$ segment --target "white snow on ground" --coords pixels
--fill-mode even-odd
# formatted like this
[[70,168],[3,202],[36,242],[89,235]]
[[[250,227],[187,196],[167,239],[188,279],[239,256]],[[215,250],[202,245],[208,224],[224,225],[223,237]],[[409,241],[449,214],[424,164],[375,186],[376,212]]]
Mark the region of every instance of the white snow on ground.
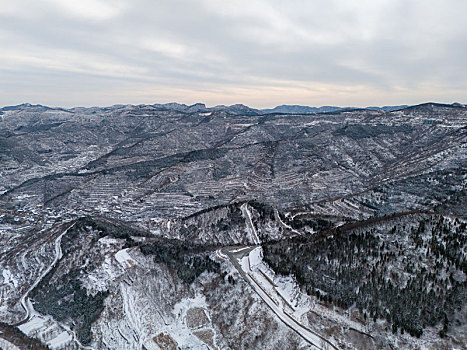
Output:
[[245,249],[245,247],[242,247],[238,248],[234,248],[228,250],[233,253],[239,252]]
[[6,284],[12,284],[15,289],[18,285],[18,281],[14,278],[9,269],[3,269],[2,274],[4,281],[3,283]]
[[104,237],[99,240],[99,242],[103,247],[106,252],[105,255],[104,261],[101,266],[100,266],[91,273],[86,274],[83,278],[80,279],[86,289],[92,293],[107,290],[112,282],[117,278],[124,274],[126,270],[138,265],[137,261],[131,256],[132,250],[129,248],[119,250],[114,254],[108,251],[119,249],[123,244],[123,240],[108,237]]
[[283,222],[276,208],[274,206],[274,215],[276,219],[280,224],[280,225],[294,233],[298,235],[302,235],[302,233],[294,229],[290,226]]
[[279,294],[292,306],[293,310],[295,316],[300,318],[304,314],[309,311],[312,305],[308,297],[301,293],[298,285],[295,280],[290,276],[279,276],[273,279],[276,284],[276,289]]
[[[298,284],[292,276],[285,276],[275,275],[274,271],[265,263],[262,260],[261,263],[256,265],[251,266],[252,270],[251,273],[262,286],[266,290],[276,297],[278,297],[285,306],[286,310],[297,320],[301,320],[308,311],[312,310],[330,319],[338,320],[339,323],[346,324],[355,329],[365,332],[366,330],[359,323],[351,321],[347,316],[338,314],[328,308],[317,305],[311,297],[301,292]],[[263,250],[259,247],[250,253],[257,255],[256,250]]]
[[228,259],[228,257],[224,254],[222,253],[221,248],[220,248],[215,251],[215,257],[219,258],[221,261],[224,260]]
[[[81,278],[84,287],[89,291],[93,293],[95,292],[107,290],[112,281],[121,275],[124,271],[120,271],[122,267],[118,268],[117,262],[113,263],[111,256],[106,256],[101,266],[100,266],[91,273],[87,274],[85,278]],[[117,268],[113,266],[116,264]]]
[[178,344],[190,344],[197,347],[194,348],[206,349],[206,345],[200,340],[192,334],[191,330],[187,327],[186,322],[186,314],[189,309],[194,308],[198,308],[207,309],[208,307],[204,295],[198,294],[194,298],[190,298],[182,299],[181,301],[174,305],[174,308],[172,312],[176,317],[176,322],[166,327],[166,330]]
[[126,248],[119,251],[115,254],[115,259],[125,268],[130,268],[136,265],[137,264],[135,260],[130,256],[128,252],[130,248]]
[[[160,332],[169,334],[175,340],[179,346],[182,346],[182,349],[206,349],[205,343],[200,340],[192,334],[190,329],[183,322],[183,320],[179,319],[176,322],[164,328]],[[186,345],[189,344],[189,346]]]
[[58,349],[65,348],[73,342],[75,338],[73,332],[62,327],[50,316],[43,316],[33,309],[32,305],[29,299],[26,301],[28,302],[31,314],[29,321],[17,327],[22,331],[22,332],[29,336],[37,337],[48,345],[52,349]]
[[[153,338],[161,334],[169,335],[178,345],[182,349],[206,349],[204,343],[192,334],[186,323],[186,314],[188,309],[195,307],[207,308],[206,302],[204,296],[198,294],[196,297],[183,299],[175,305],[172,311],[176,320],[171,319],[168,323],[165,318],[153,318],[154,314],[148,318],[141,309],[142,305],[135,299],[135,295],[132,287],[124,283],[120,283],[123,300],[123,304],[125,324],[120,331],[120,335],[128,340],[128,348],[134,349],[137,343],[139,349],[143,344],[148,349],[160,349],[154,342]],[[147,322],[152,318],[153,322],[149,325]]]
[[174,305],[174,308],[172,312],[176,317],[180,317],[183,315],[185,315],[187,310],[196,307],[206,309],[208,308],[204,295],[198,294],[195,298],[191,298],[183,299],[181,301]]
[[52,349],[59,349],[69,346],[71,342],[79,343],[74,332],[60,324],[51,317],[42,315],[35,310],[31,301],[28,296],[31,291],[37,286],[44,277],[54,266],[62,256],[61,243],[61,239],[74,224],[73,224],[57,237],[54,244],[55,250],[55,257],[53,261],[42,273],[29,288],[20,300],[21,304],[26,312],[25,323],[17,327],[28,336],[32,333],[38,333],[35,336],[48,345]]
[[47,321],[47,319],[43,317],[36,315],[32,316],[29,321],[17,327],[24,333],[29,334],[35,331],[44,327]]
[[248,230],[251,236],[254,243],[257,244],[261,244],[261,242],[254,226],[251,217],[251,213],[249,212],[248,205],[247,203],[244,203],[240,208],[246,220]]
[[60,348],[68,344],[73,340],[73,336],[69,333],[66,331],[64,331],[54,338],[52,339],[48,342],[48,346],[51,348]]
[[5,350],[20,350],[20,348],[19,348],[13,344],[1,338],[0,339],[0,349]]
[[146,348],[148,350],[160,350],[160,347],[151,339],[147,339],[144,343],[144,348]]
[[110,246],[117,245],[123,241],[121,239],[117,239],[109,236],[104,236],[98,240],[98,243],[103,245],[106,246]]
[[[181,349],[207,349],[204,344],[192,331],[187,325],[187,311],[192,308],[197,307],[204,309],[208,308],[205,297],[200,294],[193,295],[182,299],[169,310],[164,311],[164,305],[151,304],[160,296],[151,296],[155,289],[145,287],[145,283],[140,284],[132,280],[132,276],[144,273],[145,268],[154,268],[152,260],[140,253],[138,249],[124,249],[118,250],[117,246],[114,253],[107,254],[104,261],[104,267],[99,268],[99,273],[92,276],[101,282],[101,278],[109,280],[111,275],[119,274],[120,284],[119,282],[121,300],[117,297],[115,301],[119,304],[118,309],[123,314],[118,319],[110,318],[106,310],[111,310],[114,306],[109,304],[94,329],[95,334],[105,334],[103,342],[109,345],[109,348],[134,350],[141,349],[143,346],[149,350],[159,348],[154,338],[162,334],[169,336],[176,342]],[[168,274],[164,277],[170,279],[170,274],[162,269],[161,273]],[[135,264],[133,269],[127,269],[131,264]],[[109,302],[113,297],[109,297],[105,303]],[[173,316],[168,315],[164,312],[171,312]],[[110,312],[119,312],[115,310]]]
[[310,305],[307,301],[307,296],[301,298],[301,294],[298,290],[298,286],[292,278],[281,278],[278,283],[275,282],[274,275],[266,265],[262,261],[262,247],[257,247],[250,252],[248,256],[243,257],[239,262],[242,269],[245,272],[247,280],[261,298],[286,325],[293,329],[317,349],[322,349],[329,348],[338,349],[330,341],[325,339],[304,325],[300,323],[300,317],[310,309]]
[[250,265],[252,269],[256,267],[262,263],[262,259],[263,255],[262,250],[261,248],[257,248],[253,250],[252,250],[249,255]]
[[[62,256],[61,243],[61,239],[74,224],[73,224],[68,228],[56,238],[54,246],[55,250],[55,256],[53,261],[41,274],[29,288],[26,292],[22,297],[20,301],[21,304],[26,313],[24,320],[28,320],[30,317],[33,310],[34,310],[30,301],[28,297],[29,294],[40,282],[48,273]],[[24,254],[23,257],[24,259]]]

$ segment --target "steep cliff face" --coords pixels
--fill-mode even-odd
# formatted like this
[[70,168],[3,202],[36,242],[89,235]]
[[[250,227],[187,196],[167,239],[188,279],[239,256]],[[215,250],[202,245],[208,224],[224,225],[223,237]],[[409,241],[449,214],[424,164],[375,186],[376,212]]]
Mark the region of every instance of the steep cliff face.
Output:
[[[53,109],[27,105],[3,110],[0,126],[0,282],[0,317],[7,331],[2,341],[21,344],[39,341],[50,348],[141,349],[337,348],[341,349],[458,347],[465,344],[465,316],[466,259],[467,111],[464,107],[429,104],[393,111],[358,110],[312,115],[284,115],[241,112],[244,108],[208,110],[195,105],[191,111],[158,106],[121,106],[87,109]],[[406,302],[415,306],[409,310],[395,307]]]

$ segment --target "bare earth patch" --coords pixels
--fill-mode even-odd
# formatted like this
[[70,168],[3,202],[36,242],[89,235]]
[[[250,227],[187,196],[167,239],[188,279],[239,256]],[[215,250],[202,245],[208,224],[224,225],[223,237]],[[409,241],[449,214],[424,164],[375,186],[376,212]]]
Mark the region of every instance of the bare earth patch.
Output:
[[346,336],[347,340],[353,344],[359,349],[364,350],[368,350],[375,349],[375,344],[372,338],[367,335],[357,331],[350,329]]
[[206,329],[208,330],[202,330],[194,331],[193,334],[206,344],[212,349],[217,349],[217,348],[214,344],[213,338],[214,334],[214,332],[210,329]]
[[160,334],[153,338],[154,342],[162,349],[160,350],[177,350],[177,344],[173,338],[169,335],[168,334],[160,333]]
[[187,325],[189,328],[193,329],[202,327],[207,325],[210,323],[208,318],[205,312],[202,308],[198,308],[196,307],[188,310],[186,315]]

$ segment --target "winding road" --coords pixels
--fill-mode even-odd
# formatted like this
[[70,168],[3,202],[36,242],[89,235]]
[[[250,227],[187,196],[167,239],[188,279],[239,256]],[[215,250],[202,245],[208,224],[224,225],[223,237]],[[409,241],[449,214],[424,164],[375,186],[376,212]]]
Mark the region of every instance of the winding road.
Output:
[[323,350],[331,349],[338,350],[337,347],[325,338],[303,325],[293,317],[283,310],[272,297],[255,279],[251,277],[251,270],[246,272],[242,267],[239,262],[242,258],[246,256],[258,246],[247,246],[245,247],[225,247],[220,250],[218,254],[220,257],[224,256],[228,257],[236,269],[245,281],[250,284],[255,291],[261,298],[278,317],[286,325],[293,330],[316,349]]
[[[250,264],[248,264],[248,271],[244,270],[239,262],[243,257],[247,256],[262,243],[261,242],[252,221],[251,214],[248,209],[248,204],[244,203],[241,208],[245,221],[247,227],[251,234],[252,239],[255,245],[253,246],[235,247],[229,246],[217,250],[216,255],[220,258],[225,260],[229,259],[240,275],[255,291],[284,324],[293,330],[312,346],[317,349],[322,350],[329,350],[327,349],[339,350],[336,346],[325,338],[302,324],[291,315],[284,310],[283,305],[281,306],[253,276]],[[276,209],[275,211],[276,219],[288,229],[295,233],[300,235],[300,232],[292,229],[281,221]]]
[[90,350],[94,350],[94,348],[88,346],[84,346],[78,339],[76,333],[67,326],[56,321],[49,315],[42,315],[36,312],[29,297],[29,295],[33,289],[37,287],[42,280],[54,267],[62,257],[63,255],[61,247],[61,241],[63,237],[75,224],[74,222],[66,228],[55,240],[54,244],[55,252],[54,260],[52,262],[40,275],[28,289],[25,293],[20,300],[21,305],[26,313],[24,319],[12,325],[21,328],[21,326],[26,324],[35,317],[38,317],[44,319],[50,319],[60,327],[72,337],[71,341],[75,342],[80,348]]
[[73,227],[75,223],[73,223],[63,232],[57,237],[54,244],[55,250],[55,255],[54,259],[51,264],[47,267],[35,281],[28,289],[25,294],[21,297],[20,302],[22,306],[26,313],[25,318],[21,321],[13,325],[18,326],[24,324],[30,319],[31,315],[34,310],[28,296],[29,294],[41,281],[52,269],[62,256],[61,244],[61,240],[63,236],[67,233],[69,229]]
[[242,212],[242,213],[246,220],[246,224],[250,232],[252,239],[255,244],[260,244],[261,242],[258,235],[251,218],[251,214],[248,208],[248,204],[244,203],[240,208]]

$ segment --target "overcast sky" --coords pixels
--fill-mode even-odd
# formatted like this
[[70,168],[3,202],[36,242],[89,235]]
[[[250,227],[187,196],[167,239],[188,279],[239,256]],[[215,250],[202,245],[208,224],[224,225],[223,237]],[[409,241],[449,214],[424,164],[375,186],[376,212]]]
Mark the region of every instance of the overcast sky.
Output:
[[467,0],[307,0],[269,1],[241,0],[0,0],[0,106],[26,102],[68,107],[75,106],[177,102],[186,103],[204,102],[208,105],[243,103],[258,108],[284,104],[360,106],[422,103],[427,101],[467,103]]

